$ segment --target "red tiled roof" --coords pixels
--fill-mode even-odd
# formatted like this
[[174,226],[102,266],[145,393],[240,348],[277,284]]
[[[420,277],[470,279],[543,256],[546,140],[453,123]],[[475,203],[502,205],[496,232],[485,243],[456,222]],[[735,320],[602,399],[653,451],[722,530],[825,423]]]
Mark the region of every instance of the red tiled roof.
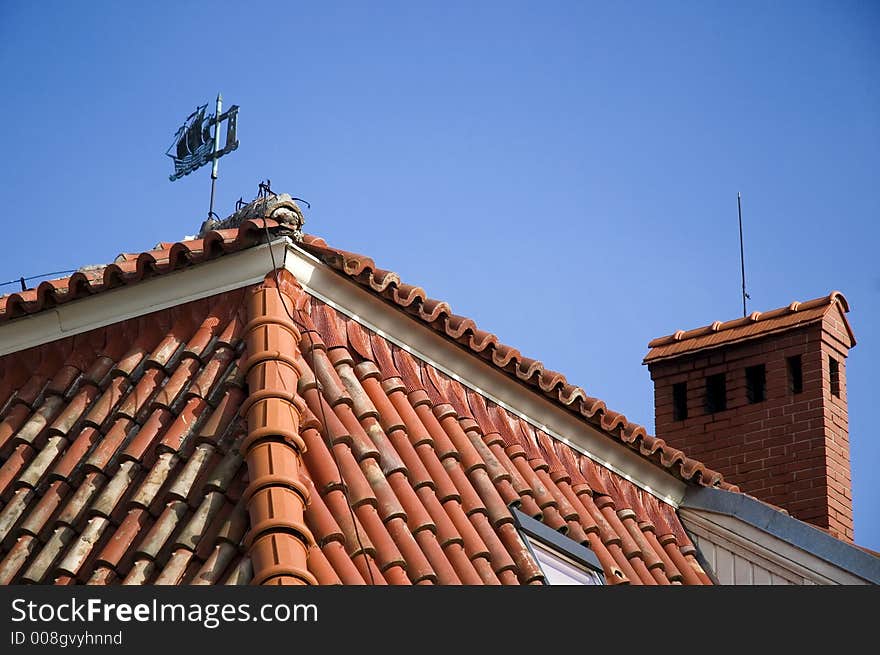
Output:
[[0,358],[0,583],[270,583],[531,583],[540,581],[541,571],[516,532],[509,506],[515,506],[591,548],[602,562],[609,582],[709,583],[674,509],[301,291],[284,270],[280,290],[273,281],[163,310]]
[[[331,267],[523,383],[541,392],[612,437],[686,481],[738,491],[738,487],[725,482],[722,475],[647,432],[643,426],[629,421],[625,415],[609,409],[602,400],[590,396],[580,387],[570,384],[563,374],[544,368],[542,362],[523,356],[517,349],[499,342],[495,335],[478,328],[472,320],[455,314],[446,302],[429,298],[423,289],[401,282],[396,273],[378,268],[370,257],[330,247],[322,238],[306,235],[300,246]],[[78,272],[67,278],[43,282],[35,289],[0,297],[0,322],[35,313],[52,306],[152,277],[162,275],[252,246],[265,240],[264,218],[243,221],[239,228],[210,231],[203,238],[172,243],[159,243],[157,249],[140,253],[119,255],[113,264]],[[291,233],[287,226],[266,218],[266,226],[272,237]]]
[[848,347],[855,345],[855,337],[845,315],[849,310],[848,302],[840,292],[834,291],[827,296],[804,302],[793,302],[785,307],[766,312],[754,312],[747,317],[724,322],[717,321],[708,326],[686,331],[679,330],[673,334],[652,340],[648,345],[650,350],[642,362],[646,364],[683,354],[748,340],[774,333],[822,321],[832,309],[839,307],[842,319],[841,329],[837,331],[843,339],[848,339]]
[[[674,509],[298,289],[294,281],[288,291],[298,298],[295,325],[283,316],[260,316],[242,310],[252,289],[226,293],[1,357],[0,365],[0,582],[181,583],[258,582],[535,582],[541,573],[515,532],[508,506],[516,506],[595,550],[611,581],[708,583]],[[535,360],[528,359],[390,272],[377,269],[370,258],[331,248],[321,239],[307,236],[301,246],[325,263],[527,385],[537,389],[684,480],[733,489],[717,474],[650,435]],[[189,266],[266,241],[262,218],[194,240],[160,244],[151,252],[120,255],[112,265],[91,268],[0,299],[0,322]],[[274,412],[272,401],[296,418],[286,442],[272,445],[254,425]],[[286,338],[287,348],[260,359],[249,335],[265,322]],[[270,219],[266,224],[273,237],[290,231]],[[286,378],[303,396],[270,385]],[[299,567],[277,562],[279,552],[292,561],[305,558]],[[285,484],[265,470],[288,470]]]

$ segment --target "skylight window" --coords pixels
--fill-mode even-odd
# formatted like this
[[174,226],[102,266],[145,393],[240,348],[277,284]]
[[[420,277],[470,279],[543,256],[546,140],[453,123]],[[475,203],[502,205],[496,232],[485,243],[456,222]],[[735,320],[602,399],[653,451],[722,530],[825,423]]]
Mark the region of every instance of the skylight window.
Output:
[[605,585],[602,567],[597,557],[591,550],[516,509],[511,509],[518,524],[522,537],[544,574],[546,585]]

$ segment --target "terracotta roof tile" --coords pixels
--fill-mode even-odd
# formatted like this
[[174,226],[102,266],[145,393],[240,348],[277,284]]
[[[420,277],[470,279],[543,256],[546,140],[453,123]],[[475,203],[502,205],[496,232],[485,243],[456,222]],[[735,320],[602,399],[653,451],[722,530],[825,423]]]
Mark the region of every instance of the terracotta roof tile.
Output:
[[[279,280],[291,305],[278,305],[274,282],[189,303],[0,358],[0,498],[0,582],[228,584],[306,582],[329,584],[509,584],[541,582],[543,574],[516,529],[509,507],[518,507],[595,551],[610,583],[706,583],[675,510],[314,298],[309,298],[282,274]],[[419,289],[402,284],[394,273],[377,270],[370,259],[331,249],[312,238],[305,246],[325,261],[510,374],[554,398],[600,428],[686,479],[713,484],[718,478],[533,360],[526,359]],[[117,263],[0,300],[0,320],[186,266],[260,242],[263,225],[250,222],[240,229],[210,233],[202,240],[160,245],[158,252],[121,256]],[[285,343],[277,372],[263,365],[247,312],[259,292],[271,317]],[[279,398],[300,418],[281,442],[258,428],[277,413],[259,399]]]
[[855,345],[855,337],[845,315],[849,310],[849,304],[840,292],[832,291],[829,295],[804,302],[793,302],[785,307],[766,312],[754,312],[747,317],[724,322],[716,321],[708,326],[686,331],[680,330],[670,335],[654,339],[647,344],[650,349],[643,362],[648,364],[679,355],[713,348],[723,345],[752,339],[777,332],[822,321],[833,308],[839,308],[843,317],[843,327],[850,342],[849,346]]

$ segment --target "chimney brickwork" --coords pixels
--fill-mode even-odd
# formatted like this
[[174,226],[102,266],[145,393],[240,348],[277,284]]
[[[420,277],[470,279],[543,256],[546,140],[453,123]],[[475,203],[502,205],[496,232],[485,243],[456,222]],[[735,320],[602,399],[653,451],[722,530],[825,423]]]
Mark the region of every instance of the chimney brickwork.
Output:
[[[717,343],[689,350],[685,347],[689,333],[678,333],[664,340],[677,345],[663,353],[664,339],[652,341],[652,345],[661,344],[645,357],[655,386],[655,435],[724,474],[726,479],[757,498],[786,509],[792,516],[826,529],[837,537],[853,541],[853,530],[845,362],[854,339],[842,312],[847,310],[846,302],[840,294],[831,294],[828,310],[807,324],[795,322],[781,328],[767,320],[766,326],[777,327],[762,334],[760,315],[704,329],[716,334],[693,339],[698,347],[714,339]],[[717,374],[724,374],[724,408],[717,406],[717,377],[714,382],[716,398],[709,400],[706,379]],[[686,408],[682,408],[682,383],[686,383]],[[840,299],[840,310],[835,308],[835,295]],[[744,338],[736,332],[750,331]]]

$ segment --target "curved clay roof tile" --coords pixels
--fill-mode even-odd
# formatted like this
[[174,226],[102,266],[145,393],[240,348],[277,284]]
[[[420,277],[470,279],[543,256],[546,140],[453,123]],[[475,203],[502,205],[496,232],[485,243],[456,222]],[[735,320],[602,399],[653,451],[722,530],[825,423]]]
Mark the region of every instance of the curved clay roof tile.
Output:
[[[301,247],[328,265],[405,310],[445,337],[457,341],[501,369],[608,433],[613,438],[644,454],[649,450],[649,457],[659,450],[673,473],[687,480],[695,465],[678,451],[662,452],[668,446],[629,423],[623,415],[608,411],[603,401],[590,397],[579,387],[569,384],[563,375],[546,369],[540,361],[524,358],[518,350],[499,342],[494,334],[481,330],[469,319],[454,315],[448,304],[430,298],[418,287],[402,284],[396,273],[377,269],[371,258],[330,247],[323,239],[304,234]],[[271,219],[256,218],[243,221],[238,228],[210,231],[201,239],[159,244],[161,249],[132,256],[124,255],[124,260],[90,272],[72,276],[66,280],[55,281],[40,292],[33,290],[0,298],[0,321],[39,311],[55,302],[64,302],[159,275],[265,242],[266,229],[275,234],[286,234],[290,230]],[[374,359],[373,349],[364,330],[355,321],[348,321],[345,335],[353,351],[366,360]],[[691,334],[678,331],[674,335],[653,341],[651,345],[679,341]],[[839,301],[845,311],[849,308],[842,295],[834,291],[824,302]]]

